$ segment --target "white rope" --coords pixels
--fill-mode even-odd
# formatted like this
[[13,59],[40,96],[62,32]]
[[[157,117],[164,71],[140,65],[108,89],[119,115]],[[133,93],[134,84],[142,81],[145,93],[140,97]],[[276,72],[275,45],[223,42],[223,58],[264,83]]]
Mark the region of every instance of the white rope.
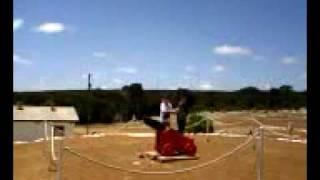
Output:
[[[218,162],[232,155],[243,148],[250,143],[253,139],[253,137],[257,135],[255,132],[254,136],[250,136],[246,141],[240,144],[230,151],[216,158],[206,162],[187,168],[170,171],[144,171],[127,169],[125,168],[113,165],[107,164],[84,155],[76,151],[69,147],[65,147],[64,149],[72,154],[91,162],[95,163],[104,167],[113,169],[130,173],[149,175],[167,175],[172,174],[183,173],[191,171],[205,167]],[[261,127],[264,128],[266,125],[257,120],[255,117],[254,118],[250,112],[250,114],[251,118],[249,119],[257,124]],[[193,123],[192,126],[194,126],[206,120],[207,119],[203,119],[203,120]],[[132,121],[132,119],[125,124],[121,127],[118,130],[122,129],[128,125],[129,124],[127,123]],[[278,133],[271,130],[268,131],[271,132],[275,134],[287,135],[282,133]]]
[[248,119],[258,124],[259,126],[264,127],[265,125],[259,121],[254,117],[253,116],[250,112],[250,119]]
[[254,117],[253,116],[250,112],[250,115],[251,119],[250,120],[254,121],[256,123],[261,127],[262,127],[272,134],[274,135],[278,135],[288,137],[288,135],[283,133],[276,132],[273,130],[266,128],[267,126],[259,121]]
[[[275,135],[286,137],[290,137],[291,136],[285,133],[281,133],[271,129],[265,124],[262,123],[253,116],[251,112],[250,114],[250,116],[249,120],[254,122],[255,123],[259,126],[262,127],[272,134]],[[244,121],[237,123],[230,123],[222,125],[215,124],[217,125],[214,126],[222,126],[220,127],[227,126],[232,126],[239,125],[244,123]],[[201,119],[203,120],[194,123],[186,127],[186,129],[191,128],[197,125],[206,120],[207,119]]]
[[236,146],[235,148],[228,152],[216,158],[206,162],[187,168],[170,171],[144,171],[127,169],[122,167],[117,166],[108,164],[105,163],[91,158],[87,156],[82,155],[81,153],[77,152],[69,147],[66,147],[63,149],[79,157],[91,162],[95,163],[104,167],[113,169],[130,173],[148,175],[168,175],[172,174],[183,173],[191,171],[205,167],[218,162],[234,154],[238,151],[242,149],[247,145],[253,140],[253,136],[250,136],[246,141]]
[[271,129],[271,128],[257,120],[254,116],[253,118],[253,116],[250,112],[251,119],[250,120],[254,121],[256,123],[261,127],[262,127],[269,132],[274,135],[276,135],[285,137],[289,137],[291,136],[285,133],[281,133]]
[[115,132],[119,132],[121,130],[125,128],[129,125],[130,122],[137,121],[136,119],[132,119],[128,121],[124,124],[115,130]]
[[[250,113],[250,117],[249,120],[254,122],[255,123],[259,126],[265,128],[263,129],[269,130],[267,131],[275,135],[279,135],[281,136],[288,137],[289,135],[287,134],[276,132],[272,130],[267,128],[267,125],[264,124],[259,121]],[[246,123],[243,121],[235,123],[231,123],[220,125],[216,124],[215,126],[222,126],[220,127],[227,126],[234,126]],[[186,127],[186,129],[192,128],[193,127],[197,125],[206,120],[208,119],[203,119],[201,120],[196,122]],[[211,118],[210,120],[212,120]]]
[[289,137],[291,136],[287,134],[274,131],[275,130],[265,129],[269,131],[268,132],[272,133],[271,134],[285,137]]
[[218,126],[222,127],[235,126],[236,126],[247,123],[244,121],[239,121],[241,122],[231,123],[227,123],[219,124],[215,124],[215,127],[220,127]]
[[193,123],[187,126],[186,129],[188,129],[194,127],[198,125],[202,122],[208,120],[204,118],[204,119],[201,120]]

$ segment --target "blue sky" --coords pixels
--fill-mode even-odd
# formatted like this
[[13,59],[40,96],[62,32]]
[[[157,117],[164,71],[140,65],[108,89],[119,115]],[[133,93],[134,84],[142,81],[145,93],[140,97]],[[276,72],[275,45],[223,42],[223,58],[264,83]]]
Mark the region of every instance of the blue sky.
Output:
[[181,87],[192,89],[217,90],[234,90],[247,86],[255,86],[261,89],[267,89],[285,84],[291,85],[297,90],[306,90],[306,1],[300,0],[231,0],[227,1],[221,0],[92,0],[50,0],[14,0],[14,91],[65,89],[84,89],[87,85],[86,73],[93,72],[93,87],[99,87],[104,89],[119,88],[126,84],[137,82],[141,82],[145,89],[174,89]]

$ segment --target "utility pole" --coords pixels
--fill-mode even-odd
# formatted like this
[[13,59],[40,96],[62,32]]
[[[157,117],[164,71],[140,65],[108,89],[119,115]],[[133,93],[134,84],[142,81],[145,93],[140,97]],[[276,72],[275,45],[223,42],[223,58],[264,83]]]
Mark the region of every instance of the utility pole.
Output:
[[88,136],[89,132],[89,127],[90,113],[89,108],[90,110],[90,105],[89,101],[90,103],[89,97],[92,85],[91,82],[91,73],[89,73],[88,76],[88,92],[87,94],[88,98],[87,96],[88,101],[87,116],[88,114],[87,118],[86,133]]

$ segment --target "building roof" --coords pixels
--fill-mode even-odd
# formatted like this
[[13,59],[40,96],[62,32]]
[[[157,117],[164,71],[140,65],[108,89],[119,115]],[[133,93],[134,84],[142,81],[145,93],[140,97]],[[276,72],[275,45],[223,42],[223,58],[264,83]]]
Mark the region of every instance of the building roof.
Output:
[[27,120],[37,120],[66,121],[79,121],[79,118],[77,113],[74,107],[62,106],[55,106],[55,111],[52,111],[51,106],[23,106],[23,110],[19,110],[17,106],[13,106],[13,119],[14,121]]

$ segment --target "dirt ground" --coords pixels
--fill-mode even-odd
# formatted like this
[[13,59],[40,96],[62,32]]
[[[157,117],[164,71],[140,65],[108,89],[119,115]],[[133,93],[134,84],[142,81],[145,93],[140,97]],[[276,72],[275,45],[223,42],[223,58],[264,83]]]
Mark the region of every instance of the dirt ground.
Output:
[[[229,137],[192,135],[197,146],[200,159],[196,160],[178,161],[163,163],[156,162],[151,160],[138,158],[138,154],[142,152],[152,150],[154,141],[154,137],[134,137],[118,136],[88,137],[86,138],[82,136],[85,132],[85,127],[80,126],[75,129],[75,137],[64,140],[63,145],[70,147],[82,154],[107,165],[112,165],[121,167],[126,169],[146,171],[171,171],[190,167],[207,162],[218,157],[223,154],[228,152],[241,143],[245,141],[248,137]],[[245,147],[245,148],[229,157],[214,164],[189,172],[170,175],[143,175],[130,173],[107,168],[96,163],[90,162],[73,154],[66,150],[63,151],[62,158],[61,175],[63,180],[109,180],[147,180],[151,179],[158,180],[162,179],[171,180],[192,180],[196,179],[207,180],[211,179],[226,180],[252,180],[256,179],[256,166],[257,152],[254,140]],[[306,144],[301,143],[278,141],[276,136],[266,134],[265,142],[264,165],[264,179],[277,180],[302,180],[306,179]],[[14,145],[14,179],[19,180],[48,180],[56,178],[56,172],[52,172],[48,171],[50,155],[43,149],[49,144],[41,143],[21,144]],[[247,117],[244,113],[224,113],[215,117],[216,121],[220,122],[218,130],[229,130],[229,132],[240,133],[245,134],[251,126],[251,122],[240,125],[231,126],[225,124],[238,122]],[[113,132],[154,132],[140,123],[133,122],[130,125],[116,124],[109,126],[97,124],[90,127],[90,132],[102,133]],[[267,117],[258,117],[271,120],[262,120],[265,124],[276,126],[285,127],[287,119],[292,117],[284,116],[278,112],[279,116]],[[297,115],[294,121],[300,123],[297,128],[302,129],[305,127],[305,117]],[[298,131],[294,133],[301,138],[305,138],[306,133]],[[285,133],[285,130],[277,130],[277,132]],[[240,129],[244,131],[235,131]]]

